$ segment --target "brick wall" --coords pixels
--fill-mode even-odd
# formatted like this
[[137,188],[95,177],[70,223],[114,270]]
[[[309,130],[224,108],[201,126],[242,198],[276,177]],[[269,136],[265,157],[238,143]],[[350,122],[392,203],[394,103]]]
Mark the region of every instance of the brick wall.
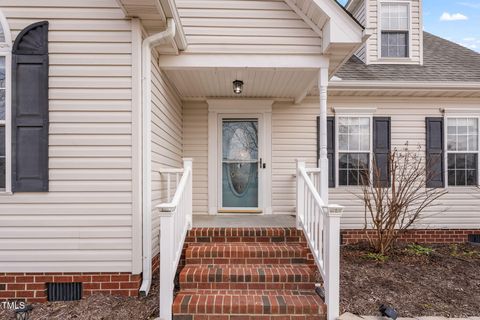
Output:
[[[468,242],[468,235],[473,234],[480,234],[480,229],[428,229],[430,230],[422,229],[410,230],[400,236],[400,241],[416,243],[433,244],[463,243]],[[374,236],[374,231],[373,230],[349,229],[351,230],[342,230],[342,244],[353,244],[367,240],[367,232],[370,237]]]
[[46,289],[46,283],[60,283],[83,282],[83,295],[88,296],[94,293],[100,293],[125,296],[137,296],[141,280],[141,276],[128,273],[0,273],[0,300],[23,300],[30,303],[39,302],[44,302],[47,300]]

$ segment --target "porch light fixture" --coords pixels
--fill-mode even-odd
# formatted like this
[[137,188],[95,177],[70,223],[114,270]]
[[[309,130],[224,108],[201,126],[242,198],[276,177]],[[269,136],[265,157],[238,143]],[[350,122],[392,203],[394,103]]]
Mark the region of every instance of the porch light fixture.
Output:
[[243,85],[244,85],[243,81],[239,80],[235,80],[234,82],[233,80],[233,89],[234,93],[238,95],[242,93],[243,89]]

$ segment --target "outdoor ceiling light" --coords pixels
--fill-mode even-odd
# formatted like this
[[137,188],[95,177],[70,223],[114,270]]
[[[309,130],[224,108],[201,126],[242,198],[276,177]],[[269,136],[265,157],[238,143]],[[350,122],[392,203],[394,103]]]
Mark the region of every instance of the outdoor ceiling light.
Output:
[[243,85],[244,85],[243,81],[239,80],[235,80],[234,82],[233,80],[233,89],[234,93],[238,95],[242,93],[243,89]]

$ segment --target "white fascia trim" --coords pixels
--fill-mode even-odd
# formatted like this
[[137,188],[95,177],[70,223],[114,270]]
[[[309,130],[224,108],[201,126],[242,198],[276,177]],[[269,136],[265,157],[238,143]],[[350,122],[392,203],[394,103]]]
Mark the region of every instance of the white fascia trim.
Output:
[[337,89],[358,90],[377,90],[388,89],[411,90],[423,91],[424,90],[437,90],[460,91],[480,90],[480,82],[438,82],[404,81],[393,81],[389,82],[385,81],[366,81],[330,80],[329,88],[333,90]]
[[262,68],[281,69],[310,70],[328,67],[329,63],[329,58],[322,55],[284,55],[262,54],[197,54],[181,53],[177,56],[169,55],[164,55],[159,58],[159,67],[163,70],[187,70],[205,68],[210,68],[214,69],[223,68]]
[[333,110],[334,111],[336,115],[374,115],[377,110],[377,108],[356,108],[338,107],[334,107]]
[[209,112],[238,113],[261,112],[272,112],[273,99],[243,99],[239,100],[231,99],[207,99],[208,109]]
[[470,115],[471,116],[476,117],[480,116],[480,108],[441,108],[440,111],[447,117],[461,116],[465,117]]
[[142,111],[143,139],[142,143],[143,173],[143,215],[142,213],[143,221],[142,229],[143,237],[143,266],[142,283],[139,291],[143,295],[147,296],[151,286],[152,274],[152,227],[151,223],[152,219],[152,187],[151,138],[152,134],[151,129],[152,92],[151,87],[151,63],[152,49],[157,46],[165,43],[174,41],[176,31],[174,19],[168,19],[166,30],[148,37],[143,40],[142,47]]

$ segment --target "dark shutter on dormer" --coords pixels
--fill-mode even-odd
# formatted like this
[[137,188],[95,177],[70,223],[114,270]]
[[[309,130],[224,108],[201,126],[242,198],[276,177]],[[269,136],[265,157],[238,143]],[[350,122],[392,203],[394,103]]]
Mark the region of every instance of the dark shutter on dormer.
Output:
[[[335,171],[336,173],[335,166],[335,117],[327,117],[327,152],[329,168],[329,187],[334,189],[335,185]],[[319,165],[320,153],[320,117],[317,117],[317,166]]]
[[24,29],[18,36],[13,46],[12,73],[12,186],[13,192],[43,192],[48,191],[48,88],[49,73],[48,44],[48,21],[33,24]]
[[389,162],[391,149],[391,117],[373,117],[373,143],[374,163],[373,174],[375,187],[390,187],[391,183],[390,166]]
[[441,188],[445,187],[444,168],[444,119],[441,117],[426,117],[426,165],[427,183],[427,187],[432,188]]

